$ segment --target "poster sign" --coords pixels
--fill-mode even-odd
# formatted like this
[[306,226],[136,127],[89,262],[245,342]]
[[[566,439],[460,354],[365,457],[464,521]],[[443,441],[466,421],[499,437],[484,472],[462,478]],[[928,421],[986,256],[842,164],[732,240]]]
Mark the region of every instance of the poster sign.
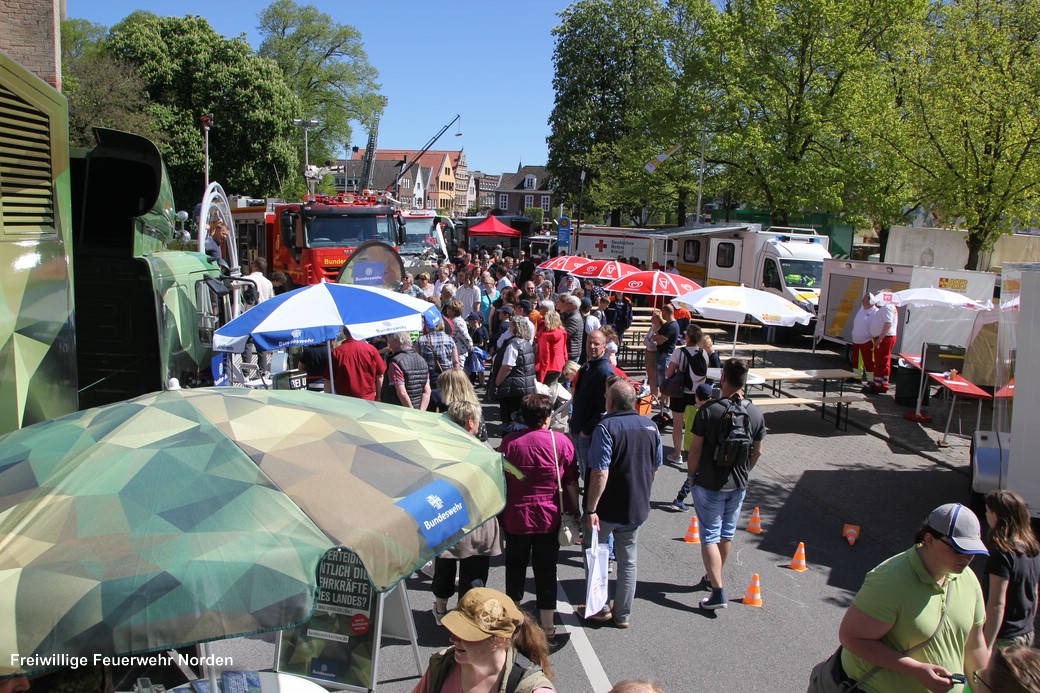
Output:
[[295,674],[328,683],[335,687],[355,687],[366,691],[374,688],[374,658],[379,645],[376,624],[379,619],[379,607],[381,603],[358,556],[350,550],[340,549],[326,555],[319,568],[317,605],[312,620],[297,628],[282,633],[277,669],[281,672]]
[[558,227],[558,234],[557,243],[560,254],[569,254],[571,243],[571,220],[567,217],[563,217],[559,220]]

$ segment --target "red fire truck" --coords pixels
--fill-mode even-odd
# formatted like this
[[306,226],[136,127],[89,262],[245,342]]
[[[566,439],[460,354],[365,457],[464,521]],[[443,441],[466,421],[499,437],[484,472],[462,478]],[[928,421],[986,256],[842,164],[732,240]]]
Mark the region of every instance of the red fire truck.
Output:
[[361,194],[307,195],[304,202],[289,203],[282,200],[259,200],[240,197],[232,200],[232,212],[243,258],[262,256],[268,259],[269,271],[284,271],[297,286],[318,283],[323,279],[334,283],[341,268],[359,245],[370,240],[379,240],[397,249],[401,244],[404,234],[404,223],[399,210],[394,210],[384,195],[365,192]]

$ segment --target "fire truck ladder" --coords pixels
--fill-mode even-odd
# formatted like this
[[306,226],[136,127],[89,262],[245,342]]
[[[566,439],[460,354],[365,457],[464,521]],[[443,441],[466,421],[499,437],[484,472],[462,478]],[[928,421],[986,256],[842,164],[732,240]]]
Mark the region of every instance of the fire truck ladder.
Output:
[[375,113],[372,124],[369,130],[369,136],[364,158],[361,179],[361,190],[371,189],[379,126],[381,114],[389,102],[386,96],[381,97],[382,103],[382,108]]

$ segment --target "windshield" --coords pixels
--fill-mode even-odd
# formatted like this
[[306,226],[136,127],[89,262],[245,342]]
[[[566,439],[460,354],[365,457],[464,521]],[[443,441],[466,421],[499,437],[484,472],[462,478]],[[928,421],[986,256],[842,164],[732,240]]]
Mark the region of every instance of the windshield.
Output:
[[378,240],[395,246],[392,230],[393,218],[389,216],[349,216],[329,215],[310,217],[306,227],[308,247],[314,248],[329,247],[355,247],[368,240]]
[[819,260],[803,260],[781,259],[780,263],[785,284],[790,288],[806,288],[819,289],[822,283],[823,263]]
[[400,250],[406,253],[421,253],[423,249],[435,245],[435,241],[430,240],[435,237],[434,228],[434,219],[416,218],[406,219],[405,234],[405,241]]

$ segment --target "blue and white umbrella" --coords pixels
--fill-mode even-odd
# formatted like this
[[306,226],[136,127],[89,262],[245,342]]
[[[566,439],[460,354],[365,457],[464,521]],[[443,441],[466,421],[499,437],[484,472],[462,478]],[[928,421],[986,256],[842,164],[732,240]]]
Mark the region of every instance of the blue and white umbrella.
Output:
[[330,283],[323,283],[308,286],[276,296],[257,305],[215,331],[213,348],[217,352],[242,353],[251,338],[260,352],[329,342],[337,338],[342,327],[346,326],[354,338],[361,339],[403,331],[421,331],[424,318],[429,326],[434,327],[443,319],[437,307],[427,301],[376,287]]

